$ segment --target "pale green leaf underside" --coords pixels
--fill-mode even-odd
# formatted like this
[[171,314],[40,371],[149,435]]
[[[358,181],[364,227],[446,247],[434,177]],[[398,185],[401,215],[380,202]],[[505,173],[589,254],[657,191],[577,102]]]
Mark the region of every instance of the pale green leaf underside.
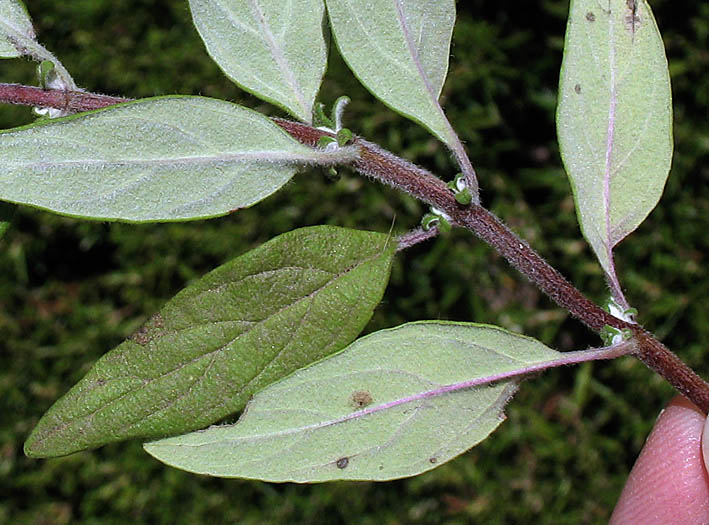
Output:
[[128,438],[165,436],[201,428],[243,408],[250,395],[293,371],[337,351],[350,343],[367,323],[386,286],[396,245],[386,235],[320,225],[288,232],[214,270],[173,298],[137,333],[100,359],[88,374],[44,415],[24,446],[28,455],[41,457],[62,455]]
[[206,430],[145,444],[146,451],[169,465],[193,472],[216,476],[253,478],[271,481],[386,480],[415,475],[433,468],[464,452],[488,436],[504,419],[503,407],[517,388],[517,380],[499,381],[492,385],[444,390],[449,386],[558,358],[559,354],[536,341],[492,326],[428,321],[403,325],[394,329],[377,332],[354,342],[342,352],[296,373],[257,393],[236,425],[210,427]]
[[375,2],[364,0],[327,0],[328,12],[334,37],[342,55],[356,76],[376,97],[396,111],[408,116],[426,127],[445,143],[450,144],[454,141],[450,126],[438,102],[447,72],[451,38],[455,20],[455,4],[453,0],[424,1],[420,0],[391,0]]
[[15,58],[25,54],[19,50],[17,46],[22,47],[22,41],[27,40],[34,40],[36,38],[31,20],[22,2],[15,0],[0,0],[0,58]]
[[671,163],[672,149],[672,122],[670,80],[661,36],[647,2],[638,0],[635,18],[626,0],[599,2],[595,0],[573,0],[571,4],[560,83],[560,97],[557,120],[560,149],[573,188],[581,229],[607,273],[612,269],[612,248],[626,236],[634,231],[656,205],[662,193]]
[[173,221],[218,216],[256,203],[282,187],[294,174],[298,164],[321,161],[324,153],[303,146],[263,115],[228,102],[200,97],[165,97],[142,100],[94,112],[0,133],[0,199],[30,205],[73,216],[126,221]]
[[195,25],[210,55],[230,79],[243,88],[259,97],[282,107],[301,120],[307,122],[312,121],[312,108],[326,67],[327,57],[327,45],[323,31],[324,9],[323,0],[189,0]]

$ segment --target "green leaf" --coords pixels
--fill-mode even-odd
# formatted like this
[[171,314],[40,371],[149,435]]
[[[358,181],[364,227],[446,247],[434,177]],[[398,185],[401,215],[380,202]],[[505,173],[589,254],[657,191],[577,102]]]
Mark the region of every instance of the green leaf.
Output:
[[662,40],[649,6],[644,0],[613,0],[602,4],[595,0],[572,0],[570,10],[561,75],[557,121],[560,149],[573,189],[581,229],[607,274],[615,281],[612,250],[625,236],[634,231],[656,205],[663,191],[672,158],[672,122],[670,80]]
[[34,41],[36,38],[31,20],[23,3],[17,0],[0,0],[0,58],[16,58],[24,55],[25,53],[22,47],[23,41],[30,40]]
[[164,436],[194,430],[242,409],[252,394],[297,369],[343,348],[356,337],[370,318],[385,289],[396,246],[387,235],[319,225],[286,233],[214,270],[169,301],[140,331],[100,359],[89,373],[44,415],[25,444],[26,455],[37,457],[58,456],[128,438]]
[[203,40],[210,55],[229,78],[244,89],[265,100],[280,106],[305,122],[311,122],[314,102],[326,67],[327,57],[327,44],[324,32],[324,5],[322,0],[189,0],[195,26]]
[[145,451],[169,465],[193,472],[225,477],[240,477],[276,481],[312,482],[344,479],[381,481],[415,475],[434,468],[464,452],[491,434],[504,419],[504,406],[516,390],[519,379],[503,379],[505,372],[556,359],[561,355],[532,339],[486,325],[426,321],[402,325],[394,329],[381,331],[357,340],[341,353],[301,370],[257,393],[236,425],[216,426],[202,431],[145,444]]
[[328,153],[303,146],[263,115],[227,102],[199,97],[164,97],[148,99],[0,133],[0,199],[30,205],[73,216],[138,222],[184,220],[218,216],[256,203],[282,187],[294,174],[298,165],[309,163],[331,164],[353,154],[349,147]]
[[455,4],[453,0],[426,1],[422,0],[398,0],[383,2],[373,2],[365,0],[326,0],[333,34],[342,55],[356,76],[375,96],[394,110],[422,124],[449,146],[455,143],[456,139],[438,101],[447,74],[450,43],[455,20]]
[[71,76],[60,61],[37,41],[30,17],[23,3],[17,0],[0,0],[0,58],[14,58],[22,56],[27,56],[39,61],[47,60],[53,63],[56,69],[56,82],[50,87],[57,89],[77,90],[77,88]]

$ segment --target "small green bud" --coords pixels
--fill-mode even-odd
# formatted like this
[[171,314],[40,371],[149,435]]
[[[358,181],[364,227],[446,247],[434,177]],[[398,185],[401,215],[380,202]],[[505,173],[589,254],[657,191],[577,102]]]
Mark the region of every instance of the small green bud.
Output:
[[421,222],[422,227],[425,231],[429,231],[432,226],[435,226],[439,219],[439,216],[431,213],[427,213],[422,217]]
[[317,143],[318,147],[324,148],[328,146],[330,144],[335,143],[338,141],[336,139],[328,135],[324,135],[319,138]]
[[325,106],[322,102],[317,102],[313,108],[313,122],[316,127],[320,126],[327,127],[331,129],[334,128],[334,124],[332,120],[328,118],[324,110]]
[[458,173],[455,177],[454,180],[447,183],[448,188],[452,190],[454,194],[456,200],[459,204],[468,206],[472,201],[472,195],[467,187],[462,173]]
[[352,140],[353,136],[352,132],[347,128],[343,128],[338,130],[336,135],[338,146],[342,147],[348,144]]
[[458,203],[462,205],[469,205],[472,201],[472,195],[467,187],[459,192],[455,193],[455,198]]
[[611,345],[620,343],[622,341],[627,341],[633,337],[633,332],[628,328],[619,329],[606,324],[601,330],[600,335],[605,345]]
[[600,331],[600,335],[605,345],[609,345],[613,344],[614,337],[615,338],[622,333],[620,330],[609,325],[605,325]]
[[443,217],[439,218],[438,228],[441,233],[449,233],[452,229],[452,227],[449,221]]
[[39,83],[41,88],[46,89],[48,88],[50,83],[56,75],[54,71],[55,67],[54,63],[48,60],[43,60],[37,67],[37,72]]

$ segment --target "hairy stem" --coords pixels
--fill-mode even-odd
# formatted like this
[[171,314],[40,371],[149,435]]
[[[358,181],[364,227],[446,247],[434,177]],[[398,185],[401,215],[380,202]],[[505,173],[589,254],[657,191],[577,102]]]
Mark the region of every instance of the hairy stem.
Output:
[[67,91],[44,89],[37,87],[0,83],[0,102],[13,104],[60,109],[72,113],[99,109],[116,104],[130,101],[131,99],[102,95],[81,91]]
[[402,251],[424,241],[428,240],[437,236],[439,232],[436,225],[430,227],[427,231],[422,228],[417,228],[406,233],[396,238],[398,244],[397,251]]
[[[665,346],[637,324],[625,321],[610,314],[587,298],[527,244],[503,224],[501,220],[482,206],[474,204],[466,206],[460,205],[445,183],[429,172],[402,159],[365,140],[357,138],[353,143],[360,148],[360,157],[353,165],[360,173],[397,188],[445,212],[455,224],[467,228],[505,257],[508,262],[533,282],[553,300],[596,332],[600,332],[606,325],[622,330],[627,329],[631,331],[635,345],[633,354],[651,369],[663,377],[679,391],[705,412],[709,412],[709,385]],[[300,142],[315,146],[322,132],[309,126],[281,119],[273,119]]]
[[[607,325],[623,330],[628,329],[632,332],[633,354],[661,376],[705,412],[709,412],[709,385],[651,334],[636,324],[616,318],[588,299],[528,245],[502,223],[500,219],[478,204],[460,205],[444,182],[431,173],[382,149],[378,146],[356,137],[353,144],[359,151],[359,156],[352,164],[360,173],[397,188],[445,212],[455,224],[468,229],[496,250],[559,305],[597,332]],[[0,102],[54,108],[73,112],[93,110],[131,100],[77,91],[57,91],[13,84],[0,84]],[[315,147],[322,136],[328,133],[308,125],[281,119],[272,119],[282,128],[302,143]],[[412,232],[406,242],[413,244],[427,238],[424,234]]]

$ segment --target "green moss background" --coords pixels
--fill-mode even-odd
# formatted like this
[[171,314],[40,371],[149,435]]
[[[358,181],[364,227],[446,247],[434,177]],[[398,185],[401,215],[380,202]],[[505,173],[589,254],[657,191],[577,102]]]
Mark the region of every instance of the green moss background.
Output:
[[[457,459],[423,476],[389,483],[275,484],[199,477],[168,468],[143,453],[139,442],[126,442],[50,461],[24,458],[22,444],[42,413],[88,371],[97,358],[120,342],[183,286],[216,266],[282,232],[301,226],[324,223],[373,230],[402,232],[415,225],[425,210],[418,202],[346,172],[335,184],[316,170],[298,175],[286,188],[255,207],[220,219],[180,224],[132,225],[77,221],[26,208],[18,208],[12,228],[0,243],[0,523],[323,523],[392,524],[425,523],[600,523],[606,521],[636,456],[661,407],[674,395],[666,383],[632,358],[553,371],[525,382],[508,409],[509,420],[488,440]],[[480,174],[484,202],[579,287],[599,302],[605,297],[602,274],[580,234],[569,187],[556,147],[554,115],[567,3],[559,0],[511,1],[460,1],[449,75],[443,94],[444,105]],[[630,302],[640,310],[640,320],[705,377],[709,377],[709,277],[706,266],[709,249],[709,187],[707,109],[709,98],[709,4],[687,0],[651,2],[666,43],[673,81],[676,153],[663,201],[639,229],[617,249],[618,270]],[[40,40],[61,58],[80,86],[92,91],[135,97],[180,93],[225,98],[273,114],[282,114],[233,86],[209,59],[190,21],[186,0],[70,1],[28,0]],[[457,232],[399,254],[388,290],[367,331],[420,319],[472,320],[503,325],[566,351],[599,344],[594,335],[563,313],[489,249],[465,232]],[[456,170],[446,150],[424,130],[387,110],[353,80],[334,48],[321,98],[327,104],[345,92],[354,99],[345,116],[352,130],[449,179]],[[25,60],[0,61],[0,81],[33,83],[34,66]],[[32,121],[29,109],[0,105],[0,127],[11,127]]]

